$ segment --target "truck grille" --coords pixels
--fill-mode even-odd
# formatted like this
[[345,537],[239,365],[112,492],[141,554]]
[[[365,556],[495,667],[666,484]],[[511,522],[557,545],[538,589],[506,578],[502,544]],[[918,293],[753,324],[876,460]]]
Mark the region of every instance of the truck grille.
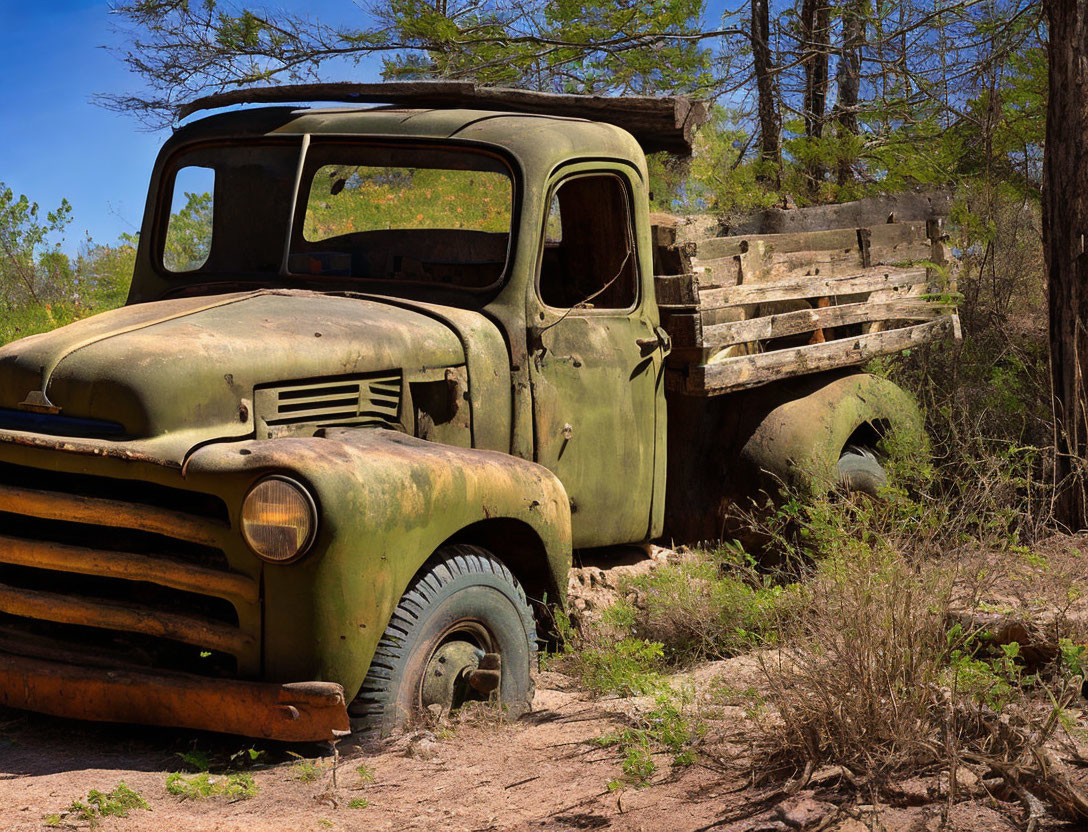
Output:
[[255,578],[232,571],[221,546],[231,529],[226,505],[216,497],[147,483],[59,473],[0,463],[0,651],[47,657],[71,653],[70,659],[102,665],[121,663],[212,674],[256,671],[259,654],[259,587]]

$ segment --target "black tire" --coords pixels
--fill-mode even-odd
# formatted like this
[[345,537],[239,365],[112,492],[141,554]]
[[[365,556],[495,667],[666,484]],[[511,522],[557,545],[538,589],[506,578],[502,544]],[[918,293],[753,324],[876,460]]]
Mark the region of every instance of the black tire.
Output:
[[888,485],[887,475],[876,456],[870,449],[849,445],[842,453],[837,465],[837,471],[840,487],[847,492],[867,494],[875,498],[881,498],[881,489]]
[[[467,545],[449,545],[438,550],[411,583],[398,604],[381,639],[360,692],[348,709],[355,731],[371,737],[386,737],[407,725],[423,707],[423,682],[437,650],[453,640],[477,642],[477,654],[497,651],[501,660],[501,679],[498,694],[499,702],[509,716],[516,718],[529,709],[535,688],[531,674],[536,652],[536,627],[525,593],[510,571],[484,548]],[[474,693],[474,698],[488,698]]]

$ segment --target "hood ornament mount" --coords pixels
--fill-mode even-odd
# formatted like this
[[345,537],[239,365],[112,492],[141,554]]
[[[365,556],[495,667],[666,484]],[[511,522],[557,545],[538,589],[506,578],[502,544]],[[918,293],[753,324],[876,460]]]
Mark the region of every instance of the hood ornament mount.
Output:
[[17,405],[20,409],[37,413],[46,414],[55,414],[60,413],[61,408],[51,403],[43,391],[39,390],[31,390],[27,395],[25,400]]

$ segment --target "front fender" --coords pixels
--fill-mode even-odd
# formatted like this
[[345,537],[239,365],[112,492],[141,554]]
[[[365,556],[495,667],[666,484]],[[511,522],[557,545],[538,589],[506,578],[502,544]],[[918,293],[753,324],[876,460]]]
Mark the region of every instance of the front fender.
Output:
[[498,452],[459,448],[427,442],[389,430],[330,430],[325,437],[280,439],[209,446],[194,453],[186,468],[190,479],[227,475],[243,476],[251,483],[272,472],[284,473],[309,485],[319,509],[319,533],[311,551],[296,563],[263,565],[264,675],[268,680],[312,679],[341,682],[350,698],[360,689],[377,644],[398,601],[417,571],[443,542],[472,524],[497,518],[522,522],[539,538],[562,602],[571,556],[569,500],[560,481],[544,467]]

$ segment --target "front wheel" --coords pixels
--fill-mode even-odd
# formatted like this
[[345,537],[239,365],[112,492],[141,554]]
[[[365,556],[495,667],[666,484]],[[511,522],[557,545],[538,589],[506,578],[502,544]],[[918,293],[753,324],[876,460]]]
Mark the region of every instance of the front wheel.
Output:
[[349,709],[355,731],[385,737],[406,725],[412,717],[435,705],[450,711],[471,700],[487,700],[494,694],[509,714],[516,717],[530,708],[534,687],[530,672],[536,649],[535,623],[523,590],[506,566],[481,547],[453,544],[439,549],[405,591],[380,641],[361,690]]

